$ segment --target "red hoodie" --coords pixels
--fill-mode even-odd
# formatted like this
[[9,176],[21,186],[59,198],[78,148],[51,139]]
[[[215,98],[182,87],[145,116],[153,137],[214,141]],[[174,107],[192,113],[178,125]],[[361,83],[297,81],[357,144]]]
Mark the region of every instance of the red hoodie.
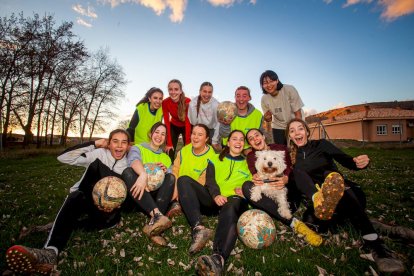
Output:
[[185,127],[185,132],[186,140],[184,141],[186,145],[190,143],[191,133],[191,125],[187,114],[188,110],[188,106],[191,100],[185,96],[186,111],[185,122],[181,121],[178,116],[178,102],[174,102],[169,96],[168,98],[164,99],[162,103],[162,107],[164,119],[164,122],[167,128],[167,146],[172,147],[171,131],[170,124],[179,127]]

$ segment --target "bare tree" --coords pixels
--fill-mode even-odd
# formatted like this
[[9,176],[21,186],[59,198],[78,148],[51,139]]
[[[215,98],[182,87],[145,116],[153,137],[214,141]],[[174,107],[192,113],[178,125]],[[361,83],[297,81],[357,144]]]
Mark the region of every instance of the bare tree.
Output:
[[[36,14],[31,18],[24,18],[22,13],[17,16],[13,15],[8,18],[0,18],[0,83],[1,87],[0,102],[0,120],[3,124],[2,140],[4,144],[9,126],[11,122],[17,123],[25,132],[24,144],[32,143],[34,137],[33,133],[34,129],[37,137],[37,146],[41,147],[41,138],[51,133],[49,143],[51,145],[56,131],[61,133],[61,143],[65,144],[69,131],[77,131],[82,139],[87,131],[90,139],[95,132],[104,131],[108,118],[114,118],[113,106],[124,96],[123,88],[126,84],[125,75],[122,68],[115,60],[110,57],[107,49],[101,49],[90,57],[84,46],[72,32],[73,23],[65,22],[56,27],[53,17],[49,15],[42,17]],[[48,143],[45,138],[44,144]]]
[[87,96],[83,110],[84,112],[82,121],[80,137],[82,141],[85,134],[85,129],[89,124],[90,133],[89,137],[91,138],[95,130],[101,112],[104,106],[108,104],[112,104],[116,103],[117,99],[124,97],[124,93],[122,91],[123,86],[126,84],[125,75],[121,67],[117,62],[117,61],[110,58],[108,49],[99,49],[92,57],[88,69],[88,86],[86,91],[88,91]]
[[13,14],[8,18],[0,18],[0,83],[1,87],[0,104],[1,111],[0,114],[1,122],[3,122],[2,129],[2,145],[4,145],[6,141],[8,129],[10,124],[10,119],[12,112],[13,101],[16,96],[18,91],[25,88],[24,75],[24,58],[27,52],[27,48],[32,38],[31,33],[25,32],[24,27],[25,21],[21,13],[18,18]]

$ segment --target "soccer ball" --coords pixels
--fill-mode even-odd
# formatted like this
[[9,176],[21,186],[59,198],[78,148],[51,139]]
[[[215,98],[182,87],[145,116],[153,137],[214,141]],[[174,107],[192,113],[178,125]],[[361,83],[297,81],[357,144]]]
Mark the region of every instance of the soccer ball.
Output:
[[123,180],[117,177],[113,176],[109,176],[103,178],[97,182],[94,186],[92,193],[93,200],[96,206],[106,209],[113,209],[118,207],[122,204],[125,199],[127,195],[127,188]]
[[217,107],[217,118],[220,123],[230,124],[233,120],[235,117],[237,113],[237,109],[236,105],[232,102],[228,101],[222,101]]
[[154,191],[158,189],[162,184],[164,180],[165,175],[164,172],[160,166],[159,166],[155,163],[147,163],[143,165],[148,177],[147,186],[147,187],[149,191]]
[[264,248],[270,246],[274,242],[276,235],[276,230],[275,225],[272,219],[268,214],[261,210],[256,209],[252,209],[243,213],[240,217],[237,224],[237,229],[239,237],[245,245],[251,248],[255,249],[259,249]]

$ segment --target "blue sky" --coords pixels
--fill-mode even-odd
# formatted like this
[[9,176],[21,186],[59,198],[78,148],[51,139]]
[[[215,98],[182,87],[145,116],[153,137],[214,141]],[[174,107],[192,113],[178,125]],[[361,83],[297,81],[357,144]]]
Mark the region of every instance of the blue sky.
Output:
[[259,83],[259,75],[268,68],[277,72],[281,81],[295,86],[302,98],[306,111],[312,113],[325,111],[337,107],[358,104],[366,102],[414,100],[414,0],[250,0],[99,0],[83,1],[61,0],[0,0],[0,16],[6,16],[23,11],[25,16],[32,16],[34,12],[42,14],[53,14],[57,22],[68,21],[75,22],[73,31],[82,39],[90,50],[108,47],[111,55],[123,68],[129,83],[125,90],[127,100],[118,104],[120,119],[130,118],[136,104],[150,87],[157,86],[168,96],[167,84],[170,79],[176,78],[182,81],[185,94],[191,97],[196,96],[201,82],[210,81],[214,86],[214,96],[220,100],[233,100],[236,87],[246,85],[252,90],[252,103],[260,109],[261,89]]

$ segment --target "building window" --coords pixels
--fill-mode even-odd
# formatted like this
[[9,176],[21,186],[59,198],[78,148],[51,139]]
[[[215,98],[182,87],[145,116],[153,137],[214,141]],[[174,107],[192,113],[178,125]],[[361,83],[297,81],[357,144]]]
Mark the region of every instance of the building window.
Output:
[[400,131],[402,134],[401,127],[400,125],[392,125],[392,134],[400,134]]
[[385,125],[377,125],[377,135],[387,135],[387,126]]

